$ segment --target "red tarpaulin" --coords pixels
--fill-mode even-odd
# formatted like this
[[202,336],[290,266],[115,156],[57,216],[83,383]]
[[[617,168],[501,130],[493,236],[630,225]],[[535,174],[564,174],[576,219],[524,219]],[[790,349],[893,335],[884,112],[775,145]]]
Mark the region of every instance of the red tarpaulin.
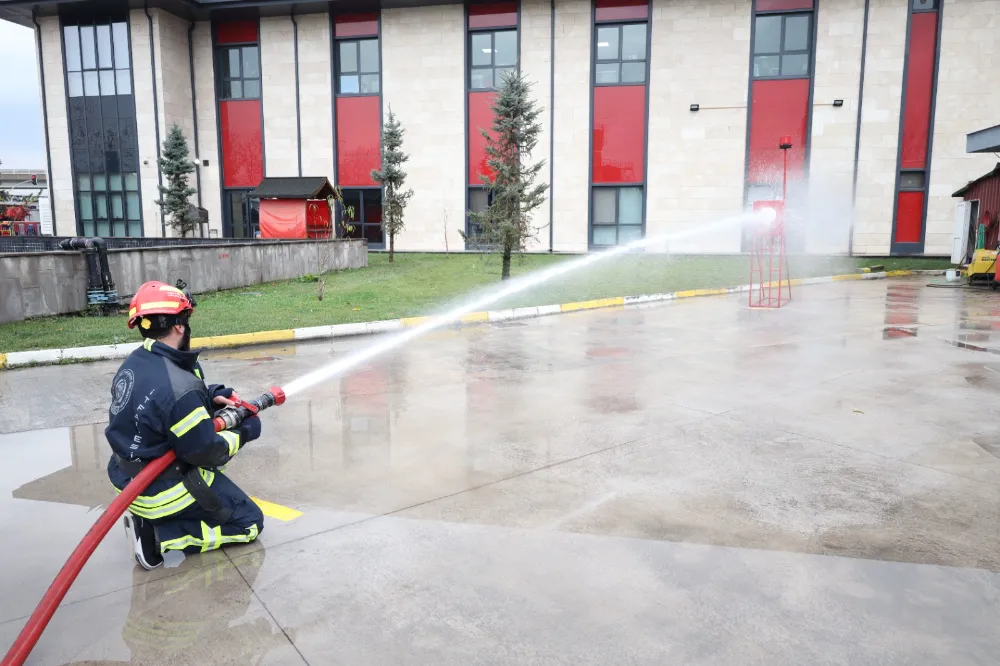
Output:
[[259,225],[261,238],[306,238],[306,201],[290,199],[261,199],[259,213]]

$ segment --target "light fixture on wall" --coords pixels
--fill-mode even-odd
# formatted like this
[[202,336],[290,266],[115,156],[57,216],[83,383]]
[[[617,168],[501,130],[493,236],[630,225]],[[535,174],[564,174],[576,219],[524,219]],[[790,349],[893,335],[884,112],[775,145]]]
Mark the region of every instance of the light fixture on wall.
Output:
[[844,99],[835,99],[833,102],[833,106],[836,107],[842,107],[844,103]]
[[691,112],[695,112],[699,111],[700,107],[700,105],[696,103],[694,103],[690,105],[690,110]]

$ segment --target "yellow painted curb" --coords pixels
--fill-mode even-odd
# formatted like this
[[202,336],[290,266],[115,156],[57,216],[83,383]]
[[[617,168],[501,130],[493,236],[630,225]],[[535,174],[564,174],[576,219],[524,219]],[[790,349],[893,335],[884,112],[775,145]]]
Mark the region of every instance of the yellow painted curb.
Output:
[[704,289],[684,290],[675,292],[675,297],[676,299],[726,294],[731,292],[725,288],[719,288],[717,289]]
[[403,318],[399,319],[403,326],[409,328],[416,327],[423,324],[431,318],[427,316],[419,316],[417,317],[413,317]]
[[279,520],[286,522],[290,521],[303,515],[300,511],[278,504],[273,503],[254,497],[249,497],[253,502],[258,505],[264,515]]
[[460,323],[484,323],[489,321],[488,312],[483,311],[463,315],[460,319]]
[[570,303],[560,304],[560,312],[566,312],[594,309],[623,305],[625,301],[623,297],[614,297],[610,298],[596,299]]
[[887,271],[886,274],[887,277],[897,277],[910,276],[914,274],[912,270],[896,270],[892,271]]
[[6,368],[7,354],[5,353],[0,353],[0,368]]
[[832,281],[836,282],[843,281],[848,281],[859,280],[863,279],[863,274],[846,274],[842,275],[838,275],[832,276]]
[[213,336],[192,339],[191,343],[192,347],[211,348],[219,348],[278,342],[294,341],[294,331],[290,329],[280,330],[264,331],[252,333]]

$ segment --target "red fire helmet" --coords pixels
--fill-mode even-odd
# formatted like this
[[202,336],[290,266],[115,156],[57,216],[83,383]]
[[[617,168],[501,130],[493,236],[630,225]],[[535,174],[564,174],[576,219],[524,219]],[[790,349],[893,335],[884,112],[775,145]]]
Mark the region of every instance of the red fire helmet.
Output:
[[[194,307],[192,300],[179,288],[156,281],[151,281],[143,284],[132,298],[128,316],[128,326],[131,330],[145,317],[152,315],[178,315],[192,312]],[[149,328],[148,323],[144,328]]]

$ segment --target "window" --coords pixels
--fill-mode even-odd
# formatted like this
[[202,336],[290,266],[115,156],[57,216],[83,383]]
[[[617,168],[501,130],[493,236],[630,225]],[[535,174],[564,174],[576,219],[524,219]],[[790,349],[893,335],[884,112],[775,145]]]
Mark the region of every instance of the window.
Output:
[[643,237],[642,219],[643,215],[643,191],[641,187],[594,187],[593,192],[591,246],[598,247],[627,244]]
[[899,190],[923,191],[925,187],[925,172],[920,169],[915,171],[902,171],[900,174]]
[[[381,248],[385,246],[385,242],[382,224],[382,189],[349,189],[342,191],[345,206],[353,207],[353,216],[346,219],[347,223],[353,225],[354,229],[345,235],[351,238],[363,238],[367,240],[370,248]],[[337,215],[338,219],[337,230],[342,230],[340,223],[344,214],[344,208],[338,205]]]
[[517,66],[518,43],[516,30],[469,32],[469,89],[474,90],[486,90],[497,89],[502,85],[504,75],[513,72]]
[[225,237],[238,238],[259,238],[259,199],[247,196],[251,190],[243,189],[226,189],[224,203],[225,207],[223,220]]
[[261,82],[259,58],[259,49],[257,45],[219,47],[218,52],[218,58],[220,73],[220,99],[226,100],[241,99],[256,99],[261,97]]
[[96,24],[63,25],[63,32],[71,156],[77,215],[77,232],[83,235],[108,237],[143,236],[139,181],[138,146],[130,62],[129,31],[124,20]]
[[647,23],[636,23],[619,25],[598,25],[595,52],[595,85],[609,85],[643,83],[646,79],[647,41]]
[[937,9],[937,0],[912,0],[912,8],[914,12],[927,11],[933,11]]
[[130,95],[132,91],[131,82],[128,30],[124,21],[100,25],[76,25],[63,27],[64,37],[68,97]]
[[756,17],[755,22],[753,69],[753,78],[777,78],[808,77],[810,61],[811,19],[810,14],[794,14],[792,15],[764,15]]
[[338,40],[337,71],[337,90],[339,94],[359,95],[378,94],[380,90],[379,44],[377,38],[356,40]]
[[[469,211],[478,213],[486,211],[489,206],[492,202],[492,193],[483,187],[470,187],[468,193]],[[466,243],[467,248],[473,248],[486,247],[478,240],[482,233],[482,226],[474,220],[471,216],[467,215],[466,222],[466,232],[468,239]]]
[[93,174],[77,174],[77,195],[81,233],[88,236],[115,237],[142,236],[141,205],[138,190],[138,174],[134,172],[127,173]]

